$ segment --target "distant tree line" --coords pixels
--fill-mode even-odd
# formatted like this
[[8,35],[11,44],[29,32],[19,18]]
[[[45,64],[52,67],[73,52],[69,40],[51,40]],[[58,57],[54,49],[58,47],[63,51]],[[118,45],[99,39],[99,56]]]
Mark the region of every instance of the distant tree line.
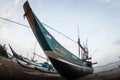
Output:
[[7,49],[5,46],[5,43],[4,45],[0,44],[0,56],[2,56],[8,58]]

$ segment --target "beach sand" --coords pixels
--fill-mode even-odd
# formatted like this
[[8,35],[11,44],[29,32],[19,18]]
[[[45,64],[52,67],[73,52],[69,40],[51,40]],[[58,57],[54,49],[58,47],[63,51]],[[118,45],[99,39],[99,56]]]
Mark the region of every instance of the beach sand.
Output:
[[0,80],[120,80],[120,66],[117,67],[119,68],[116,68],[109,70],[104,71],[90,74],[86,76],[76,79],[67,79],[62,77],[58,74],[54,74],[46,73],[41,72],[34,69],[30,69],[22,66],[14,62],[9,59],[2,57],[0,57]]
[[30,69],[22,66],[14,62],[13,62],[10,60],[3,57],[0,57],[0,80],[64,80],[64,78],[63,78],[58,74],[43,73],[38,71],[34,69]]

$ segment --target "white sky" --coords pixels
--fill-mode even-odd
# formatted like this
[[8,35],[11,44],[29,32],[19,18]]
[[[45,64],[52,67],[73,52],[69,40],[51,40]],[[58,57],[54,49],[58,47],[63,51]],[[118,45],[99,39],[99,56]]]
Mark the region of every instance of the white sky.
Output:
[[[119,36],[120,30],[120,0],[28,0],[34,12],[41,22],[42,22],[63,33],[71,38],[76,41],[77,41],[77,34],[78,36],[77,29],[77,25],[79,26],[80,36],[81,42],[86,41],[88,38],[88,42],[89,52],[93,59],[93,62],[98,62],[98,65],[102,65],[108,63],[118,60],[118,56],[120,56],[120,34]],[[34,46],[36,39],[33,34],[30,28],[26,28],[22,26],[11,23],[0,19],[0,43],[2,44],[6,44],[10,43],[14,50],[20,54],[26,56],[29,54],[29,58],[31,58],[31,56],[34,51]],[[23,10],[23,3],[27,0],[0,0],[0,17],[2,17],[16,21],[24,24],[29,26],[27,20],[23,18],[24,11]],[[63,45],[69,50],[77,55],[77,44],[67,39],[66,39],[53,31],[47,28],[54,37]],[[36,53],[40,55],[45,56],[40,47],[38,43],[37,44]],[[45,61],[40,58],[39,59],[40,62]],[[35,58],[38,59],[38,57]]]

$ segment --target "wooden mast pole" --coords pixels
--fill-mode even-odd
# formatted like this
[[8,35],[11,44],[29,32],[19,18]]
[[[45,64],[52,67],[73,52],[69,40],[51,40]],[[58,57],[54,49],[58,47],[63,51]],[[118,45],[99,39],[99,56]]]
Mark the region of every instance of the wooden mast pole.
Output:
[[79,46],[80,42],[79,32],[79,28],[77,24],[78,34],[78,57],[80,57],[80,44]]

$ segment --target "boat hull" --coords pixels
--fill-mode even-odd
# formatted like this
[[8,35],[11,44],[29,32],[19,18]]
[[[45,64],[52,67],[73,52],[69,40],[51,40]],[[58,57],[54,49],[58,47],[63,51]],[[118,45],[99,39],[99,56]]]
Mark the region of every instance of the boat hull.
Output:
[[[93,70],[92,66],[88,66],[88,62],[86,61],[81,60],[81,59],[69,51],[60,44],[47,30],[39,20],[33,12],[28,2],[26,2],[23,7],[25,12],[24,17],[25,15],[27,19],[35,36],[44,52],[45,52],[46,55],[50,60],[53,65],[59,74],[61,74],[61,76],[69,78],[74,78],[83,76],[89,74],[93,72]],[[91,61],[90,63],[92,64]]]
[[84,76],[93,72],[93,68],[90,68],[86,67],[73,64],[65,61],[61,61],[57,59],[50,57],[49,56],[50,61],[53,63],[53,67],[54,66],[61,76],[68,78],[76,78]]
[[49,70],[47,69],[49,68],[39,67],[36,66],[35,69],[41,72],[54,74],[58,74],[57,71],[53,70],[55,71]]
[[33,65],[27,64],[27,63],[17,59],[17,63],[24,67],[32,69],[35,69],[35,65]]

